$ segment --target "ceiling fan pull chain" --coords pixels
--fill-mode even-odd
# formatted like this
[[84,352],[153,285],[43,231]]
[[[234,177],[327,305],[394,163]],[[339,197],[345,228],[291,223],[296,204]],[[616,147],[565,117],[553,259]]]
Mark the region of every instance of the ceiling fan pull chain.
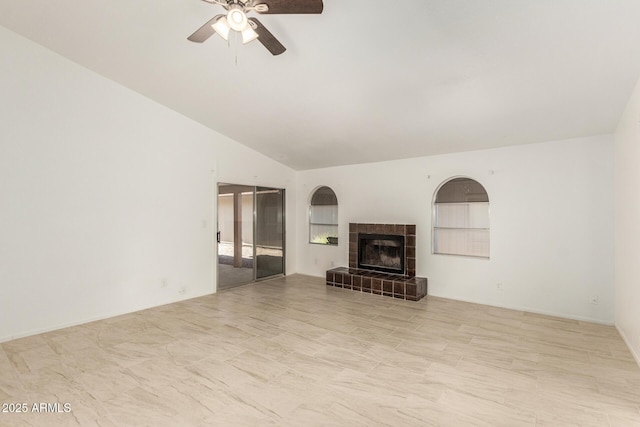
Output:
[[239,33],[235,32],[234,37],[234,45],[235,63],[236,68],[238,64],[238,34]]

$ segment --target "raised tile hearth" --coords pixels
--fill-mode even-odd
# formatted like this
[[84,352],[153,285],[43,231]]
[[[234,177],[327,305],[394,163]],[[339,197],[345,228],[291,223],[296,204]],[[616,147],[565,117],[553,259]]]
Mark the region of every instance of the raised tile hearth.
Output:
[[427,294],[427,278],[415,277],[416,267],[416,226],[403,224],[371,224],[349,223],[349,267],[340,267],[326,271],[326,285],[352,290],[414,301],[418,301]]
[[409,278],[405,276],[387,273],[375,272],[367,270],[339,267],[326,272],[326,284],[330,286],[379,295],[414,301],[417,301],[427,295],[427,278],[415,277]]

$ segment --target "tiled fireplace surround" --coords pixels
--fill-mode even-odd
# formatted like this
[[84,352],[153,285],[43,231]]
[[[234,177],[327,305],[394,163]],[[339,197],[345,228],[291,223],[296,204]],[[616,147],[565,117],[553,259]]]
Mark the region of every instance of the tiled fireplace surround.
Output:
[[[326,285],[362,292],[369,293],[414,301],[418,301],[427,294],[427,278],[415,277],[416,269],[416,226],[403,224],[373,224],[349,223],[349,267],[340,267],[326,271]],[[405,269],[404,274],[393,274],[358,268],[358,239],[360,234],[397,235],[404,236],[405,246]]]

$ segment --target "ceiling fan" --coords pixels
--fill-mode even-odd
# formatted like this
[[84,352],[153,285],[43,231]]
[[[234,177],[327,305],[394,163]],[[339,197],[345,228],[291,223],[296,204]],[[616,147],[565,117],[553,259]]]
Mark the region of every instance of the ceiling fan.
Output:
[[243,45],[257,39],[268,50],[275,56],[282,53],[287,49],[255,18],[247,18],[247,13],[254,11],[261,14],[320,14],[323,10],[323,0],[248,0],[244,1],[236,0],[202,0],[209,3],[221,5],[228,13],[217,15],[188,37],[188,40],[199,43],[206,41],[209,37],[217,33],[227,41],[231,30],[241,33]]

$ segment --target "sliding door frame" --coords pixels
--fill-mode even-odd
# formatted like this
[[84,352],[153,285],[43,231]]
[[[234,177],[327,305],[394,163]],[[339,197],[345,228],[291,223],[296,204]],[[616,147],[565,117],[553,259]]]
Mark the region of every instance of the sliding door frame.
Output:
[[[216,202],[215,219],[214,223],[216,227],[215,233],[216,237],[214,261],[216,266],[216,292],[233,288],[237,286],[242,286],[247,284],[254,283],[286,275],[286,189],[280,188],[262,186],[238,184],[234,184],[223,182],[216,182]],[[220,220],[220,209],[219,196],[221,195],[220,189],[225,186],[231,186],[246,187],[247,190],[252,189],[253,196],[252,231],[253,240],[252,244],[253,268],[252,280],[245,282],[240,282],[225,287],[221,287],[221,280],[219,256],[220,244],[218,237],[221,231]],[[281,238],[282,254],[281,258],[282,272],[258,278],[258,257],[257,248],[258,244],[257,240],[258,236],[258,189],[265,190],[271,190],[279,192],[281,196],[281,202],[279,207],[281,210],[281,228],[282,226]],[[234,222],[234,234],[236,226]]]

